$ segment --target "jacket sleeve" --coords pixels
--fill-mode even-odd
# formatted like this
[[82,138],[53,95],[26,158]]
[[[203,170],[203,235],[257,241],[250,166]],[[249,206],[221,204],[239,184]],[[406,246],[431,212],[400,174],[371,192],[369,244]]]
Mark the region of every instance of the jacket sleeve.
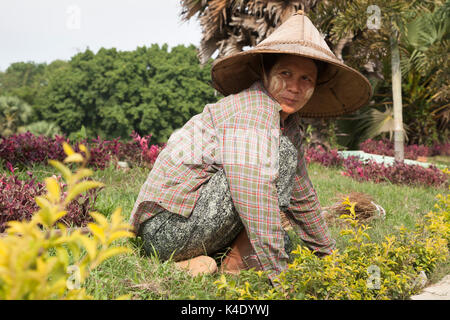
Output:
[[292,192],[290,206],[286,214],[287,218],[291,220],[294,229],[302,241],[311,249],[315,251],[317,255],[321,256],[331,254],[335,247],[335,241],[331,237],[326,223],[321,213],[322,210],[315,190],[307,172],[306,163],[303,150],[300,150],[298,154],[298,163],[294,187]]
[[221,149],[223,168],[228,181],[232,199],[235,207],[239,214],[244,225],[253,248],[263,270],[268,271],[271,280],[280,272],[286,268],[288,257],[284,248],[284,231],[281,225],[280,211],[278,201],[278,196],[275,184],[278,177],[278,158],[279,136],[277,129],[268,129],[268,125],[258,121],[258,116],[250,113],[236,117],[222,128],[221,140]]

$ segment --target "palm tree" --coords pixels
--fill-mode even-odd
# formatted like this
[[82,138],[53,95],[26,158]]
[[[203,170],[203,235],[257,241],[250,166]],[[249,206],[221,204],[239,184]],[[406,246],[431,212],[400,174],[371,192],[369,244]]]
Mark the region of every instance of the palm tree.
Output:
[[405,103],[405,108],[423,107],[430,106],[429,113],[438,124],[438,129],[443,131],[447,128],[450,118],[450,104],[448,103],[450,96],[450,66],[448,57],[450,54],[449,35],[450,37],[450,0],[443,5],[432,12],[425,12],[419,15],[407,25],[403,35],[401,48],[403,55],[401,62],[402,76],[406,78],[410,87],[411,95]]
[[2,96],[0,99],[0,136],[8,136],[17,132],[26,124],[28,123],[33,114],[33,110],[31,106],[16,97],[10,96]]
[[27,125],[18,130],[21,133],[26,132],[28,131],[37,136],[43,135],[49,137],[54,138],[56,134],[57,135],[62,135],[62,133],[60,129],[54,122],[50,122],[42,120],[40,121],[34,122]]
[[[450,118],[450,107],[448,103],[450,90],[450,74],[448,57],[450,48],[448,44],[449,29],[450,1],[447,1],[443,6],[437,6],[432,10],[422,7],[411,20],[403,26],[399,38],[400,63],[402,78],[402,107],[404,111],[404,126],[409,125],[403,133],[409,132],[411,143],[426,144],[436,139],[445,140],[448,135],[448,125]],[[387,54],[384,58],[381,54],[377,62],[377,69],[382,70],[380,80],[373,81],[375,100],[370,109],[364,108],[351,117],[343,118],[339,121],[339,128],[346,132],[357,133],[355,138],[348,135],[339,139],[341,143],[354,147],[367,138],[372,138],[384,132],[389,132],[391,137],[394,127],[392,94],[388,94],[385,80],[393,63]],[[349,55],[353,58],[352,52],[364,52],[369,47],[374,53],[384,48],[388,39],[378,33],[371,33],[372,41],[354,42],[354,49]],[[386,109],[382,113],[382,107]]]
[[[294,13],[300,9],[310,16],[314,23],[318,22],[326,28],[326,23],[333,15],[326,15],[314,20],[315,13],[314,11],[318,4],[325,3],[331,6],[334,1],[321,0],[295,0],[291,1],[287,0],[181,0],[182,10],[181,16],[184,22],[196,17],[199,21],[203,32],[198,55],[201,63],[205,64],[214,53],[218,50],[218,58],[244,50],[247,46],[255,46],[269,35],[281,24]],[[319,140],[324,140],[327,130],[330,126],[320,119],[304,119],[304,124],[314,128]],[[327,41],[330,48],[338,58],[342,59],[342,49],[352,40],[351,36],[338,40],[336,44]],[[324,147],[328,146],[322,141]]]
[[[354,37],[347,55],[351,59],[350,64],[355,67],[362,65],[366,62],[370,62],[379,68],[383,67],[383,62],[386,57],[390,57],[390,64],[392,83],[393,120],[391,124],[393,125],[396,160],[403,161],[403,143],[404,136],[403,119],[402,85],[400,67],[400,51],[405,54],[402,48],[402,42],[407,29],[408,23],[425,12],[430,12],[435,8],[443,6],[444,1],[418,0],[409,1],[403,0],[396,1],[384,0],[371,1],[361,0],[339,1],[332,3],[325,1],[319,4],[316,11],[318,20],[323,28],[329,32],[329,39],[334,42],[350,37]],[[369,31],[368,24],[369,14],[367,10],[370,5],[376,5],[379,10],[380,23],[377,29]],[[382,79],[373,79],[376,85],[379,80],[383,81],[383,77],[377,76]],[[361,117],[360,113],[356,118]]]
[[394,139],[394,156],[396,161],[404,162],[404,139],[403,116],[402,96],[401,83],[400,59],[398,34],[399,34],[398,30],[391,24],[390,48],[391,52],[391,66],[393,105]]
[[[200,61],[204,63],[218,50],[218,57],[241,51],[247,46],[253,46],[259,43],[296,10],[301,9],[305,11],[324,36],[331,49],[340,60],[346,57],[345,63],[359,70],[363,69],[375,89],[386,82],[385,75],[386,58],[390,56],[389,66],[392,79],[391,94],[383,92],[381,102],[372,100],[371,109],[379,103],[384,106],[392,104],[393,108],[388,107],[384,112],[377,110],[363,111],[357,114],[358,121],[368,116],[378,120],[383,115],[393,115],[391,119],[385,119],[381,125],[372,119],[372,128],[366,126],[367,134],[372,135],[385,131],[393,134],[396,141],[396,159],[403,162],[402,150],[406,131],[402,120],[403,111],[400,65],[403,69],[404,62],[400,58],[406,54],[403,45],[408,22],[414,19],[417,15],[443,5],[443,0],[402,0],[398,1],[378,0],[304,1],[248,0],[182,0],[182,19],[188,20],[195,16],[199,19],[203,32],[199,53]],[[369,15],[367,11],[369,5],[376,5],[380,10],[380,27],[374,31],[367,28]],[[439,89],[432,95],[435,100],[448,101],[448,81],[441,82]],[[442,50],[448,51],[448,46],[440,45],[434,50],[436,58]],[[436,115],[445,118],[445,107],[436,110]],[[444,70],[436,79],[443,79],[448,72]],[[445,59],[440,65],[448,64],[447,54],[441,55]]]
[[186,21],[196,16],[200,22],[203,34],[200,45],[199,52],[199,57],[202,64],[205,64],[210,57],[218,50],[218,57],[220,57],[242,51],[246,46],[254,46],[263,40],[268,36],[281,24],[294,13],[298,10],[301,9],[307,12],[316,5],[317,0],[296,0],[292,1],[286,0],[181,0],[182,9],[181,18]]

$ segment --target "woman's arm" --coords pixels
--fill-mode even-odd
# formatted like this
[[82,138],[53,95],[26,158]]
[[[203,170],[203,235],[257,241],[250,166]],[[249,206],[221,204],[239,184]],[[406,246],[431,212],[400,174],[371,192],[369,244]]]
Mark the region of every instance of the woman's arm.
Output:
[[295,178],[295,183],[291,197],[291,204],[286,213],[287,218],[291,221],[292,226],[303,242],[311,249],[316,251],[316,254],[320,256],[330,254],[335,248],[335,241],[330,236],[328,227],[321,213],[322,209],[318,199],[317,194],[309,178],[306,167],[306,162],[302,152],[299,152],[297,172]]
[[252,126],[253,129],[248,129],[248,123],[258,123],[258,115],[251,112],[247,112],[241,116],[237,116],[223,128],[222,143],[222,158],[224,171],[228,181],[234,205],[239,214],[244,225],[253,248],[263,269],[269,272],[269,276],[271,280],[287,266],[288,257],[284,248],[284,231],[281,225],[280,211],[278,201],[278,196],[275,183],[278,176],[278,167],[274,161],[278,155],[279,137],[273,134],[277,130],[270,130],[264,126],[256,125]]

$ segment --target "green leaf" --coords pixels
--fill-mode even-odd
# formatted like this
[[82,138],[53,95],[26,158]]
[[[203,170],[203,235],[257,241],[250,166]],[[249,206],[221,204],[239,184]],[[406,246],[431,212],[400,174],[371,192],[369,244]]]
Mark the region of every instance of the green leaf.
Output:
[[50,177],[45,179],[46,188],[48,192],[48,194],[49,200],[53,202],[53,203],[57,203],[59,201],[61,194],[60,186],[59,185],[56,179],[52,177]]
[[64,142],[63,143],[63,147],[64,151],[68,157],[69,156],[70,156],[74,154],[75,153],[71,146],[68,143]]
[[65,204],[67,204],[78,196],[78,195],[91,189],[104,186],[104,184],[96,181],[83,181],[78,183],[74,186],[68,191],[68,194],[65,200]]
[[74,153],[68,156],[64,159],[64,162],[83,162],[84,160],[83,156],[81,154],[77,153]]
[[89,222],[88,227],[92,234],[100,240],[102,244],[104,244],[106,243],[106,239],[104,230],[98,225],[93,223],[90,223]]
[[58,161],[54,160],[49,160],[49,164],[51,165],[59,171],[62,175],[65,181],[68,182],[71,180],[72,174],[71,170],[66,166],[62,163]]
[[92,261],[94,260],[97,254],[97,242],[94,240],[86,236],[80,236],[80,238],[79,238],[87,252],[90,259]]

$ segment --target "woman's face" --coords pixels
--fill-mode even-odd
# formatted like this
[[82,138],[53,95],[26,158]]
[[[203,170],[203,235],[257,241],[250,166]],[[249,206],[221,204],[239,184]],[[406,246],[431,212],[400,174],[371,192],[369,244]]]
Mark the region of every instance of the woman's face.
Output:
[[284,55],[279,58],[271,69],[269,73],[263,80],[265,87],[273,98],[281,105],[282,109],[281,115],[284,120],[290,114],[297,112],[306,104],[313,94],[316,82],[317,70],[315,63],[311,59],[289,55]]

